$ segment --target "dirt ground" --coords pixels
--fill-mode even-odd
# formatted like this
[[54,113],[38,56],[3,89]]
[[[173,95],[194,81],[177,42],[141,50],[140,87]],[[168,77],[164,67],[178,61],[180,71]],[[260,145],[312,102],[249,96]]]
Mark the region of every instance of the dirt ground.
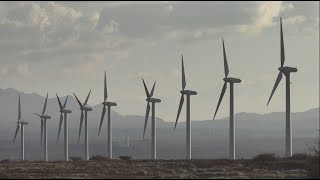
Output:
[[286,178],[301,179],[307,177],[308,172],[304,170],[304,162],[287,160],[283,161],[257,162],[250,160],[237,160],[233,161],[227,160],[146,160],[105,160],[103,161],[92,160],[88,161],[54,162],[40,162],[30,161],[20,162],[4,161],[0,162],[0,176],[6,176],[9,178],[25,178],[29,179],[38,178],[44,179],[48,178],[52,179],[69,178],[82,178],[80,179],[93,178],[101,179],[110,178],[121,179],[136,178],[192,178],[196,179],[201,178],[211,179],[236,178],[246,179],[250,178],[264,178],[268,179],[279,178]]

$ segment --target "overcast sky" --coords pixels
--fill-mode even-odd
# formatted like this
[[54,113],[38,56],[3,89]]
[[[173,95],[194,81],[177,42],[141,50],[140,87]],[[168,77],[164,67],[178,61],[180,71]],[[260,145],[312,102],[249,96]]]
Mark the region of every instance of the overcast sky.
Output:
[[[156,110],[157,116],[169,121],[174,121],[177,113],[181,87],[181,61],[180,54],[184,53],[187,89],[196,90],[199,95],[191,97],[191,118],[195,120],[212,119],[223,83],[223,59],[221,38],[224,37],[230,72],[230,76],[242,79],[242,84],[235,84],[235,112],[246,112],[265,113],[285,110],[285,81],[282,81],[268,107],[266,105],[280,66],[280,38],[279,17],[283,17],[283,24],[286,58],[285,65],[298,68],[298,73],[292,74],[291,94],[292,112],[303,111],[319,106],[319,2],[147,2],[0,2],[0,89],[14,88],[27,93],[35,92],[43,96],[49,91],[49,97],[53,97],[57,91],[61,95],[70,95],[75,91],[83,101],[91,88],[92,90],[90,105],[101,103],[103,99],[103,72],[107,69],[109,100],[117,102],[118,106],[114,110],[124,115],[132,114],[145,115],[146,98],[141,78],[146,80],[147,86],[151,89],[153,82],[157,81],[154,97],[162,99]],[[229,86],[216,117],[220,119],[229,115]],[[185,117],[185,105],[181,115],[183,121]]]

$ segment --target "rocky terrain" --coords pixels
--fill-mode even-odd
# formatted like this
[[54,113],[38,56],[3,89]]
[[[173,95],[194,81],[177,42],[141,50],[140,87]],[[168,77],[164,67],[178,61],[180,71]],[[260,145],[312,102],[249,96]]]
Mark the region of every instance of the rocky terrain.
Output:
[[198,179],[199,178],[214,179],[229,178],[227,179],[236,178],[246,179],[257,178],[273,178],[287,178],[298,179],[307,178],[309,173],[305,168],[305,160],[297,160],[283,159],[262,161],[250,160],[237,160],[233,161],[227,160],[192,160],[188,161],[184,160],[119,160],[96,160],[87,161],[53,162],[46,163],[33,161],[15,162],[5,160],[0,163],[0,178],[28,178],[26,179],[41,178],[45,179],[48,178],[53,179],[62,178],[95,178],[99,179],[106,178],[114,178],[118,179],[122,178],[126,179],[131,178],[190,178]]

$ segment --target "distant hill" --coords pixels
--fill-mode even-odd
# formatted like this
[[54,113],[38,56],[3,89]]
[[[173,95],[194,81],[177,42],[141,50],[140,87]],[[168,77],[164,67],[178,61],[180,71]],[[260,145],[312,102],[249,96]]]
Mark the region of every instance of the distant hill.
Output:
[[[40,113],[42,109],[45,98],[35,93],[27,94],[11,88],[5,89],[0,89],[0,129],[14,128],[17,117],[18,105],[18,94],[21,93],[22,109],[22,117],[26,120],[31,123],[30,126],[35,127],[39,129],[39,119],[32,113]],[[279,126],[279,122],[284,125],[285,120],[285,116],[284,112],[275,112],[263,114],[240,112],[235,115],[236,123],[236,128],[241,129],[273,129],[284,128],[284,126]],[[293,128],[297,129],[314,128],[319,127],[319,108],[315,108],[304,112],[300,112],[292,113]],[[134,115],[122,115],[112,110],[113,127],[122,129],[131,128],[143,128],[144,120],[144,116]],[[225,118],[216,120],[204,120],[192,121],[192,128],[228,128],[228,117]],[[78,128],[79,124],[80,112],[78,104],[73,96],[69,94],[69,98],[67,108],[73,112],[70,118],[70,128]],[[58,126],[59,112],[59,106],[56,98],[48,98],[47,113],[53,118],[48,122],[48,126]],[[89,128],[98,128],[102,108],[102,104],[92,106],[94,111],[89,114]],[[175,122],[167,122],[161,118],[157,118],[157,127],[162,127],[173,128]],[[177,125],[178,129],[185,127],[185,122],[181,122]],[[65,96],[60,97],[63,104]],[[38,124],[35,126],[32,124]]]

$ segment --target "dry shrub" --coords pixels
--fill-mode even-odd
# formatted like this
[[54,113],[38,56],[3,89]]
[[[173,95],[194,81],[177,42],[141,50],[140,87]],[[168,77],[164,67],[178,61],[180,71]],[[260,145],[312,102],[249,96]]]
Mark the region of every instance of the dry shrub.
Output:
[[0,171],[0,179],[11,179],[11,177],[6,173],[2,171]]
[[94,156],[93,156],[89,159],[92,161],[106,161],[111,160],[107,157],[105,157],[98,155]]
[[82,161],[82,158],[80,157],[70,157],[69,159],[73,161],[74,162],[78,161]]
[[264,153],[266,154],[261,154],[256,156],[256,157],[253,158],[253,161],[260,162],[266,162],[275,161],[279,159],[280,158],[275,155],[277,154],[268,153]]
[[274,165],[276,168],[287,169],[304,169],[305,165],[305,160],[292,160],[287,158],[287,159],[280,160]]
[[306,160],[308,157],[308,155],[303,153],[296,153],[298,154],[293,154],[292,157],[291,157],[287,159],[300,161],[302,160]]
[[10,163],[12,161],[9,159],[5,159],[0,161],[2,162],[0,163]]
[[119,156],[119,159],[124,160],[131,160],[133,158],[130,156]]
[[[310,154],[309,158],[307,158],[305,166],[305,168],[308,172],[309,178],[319,179],[320,177],[320,165],[319,167],[320,161],[320,136],[318,136],[315,142],[315,144],[314,146],[309,148]],[[320,129],[319,132],[320,134]]]

